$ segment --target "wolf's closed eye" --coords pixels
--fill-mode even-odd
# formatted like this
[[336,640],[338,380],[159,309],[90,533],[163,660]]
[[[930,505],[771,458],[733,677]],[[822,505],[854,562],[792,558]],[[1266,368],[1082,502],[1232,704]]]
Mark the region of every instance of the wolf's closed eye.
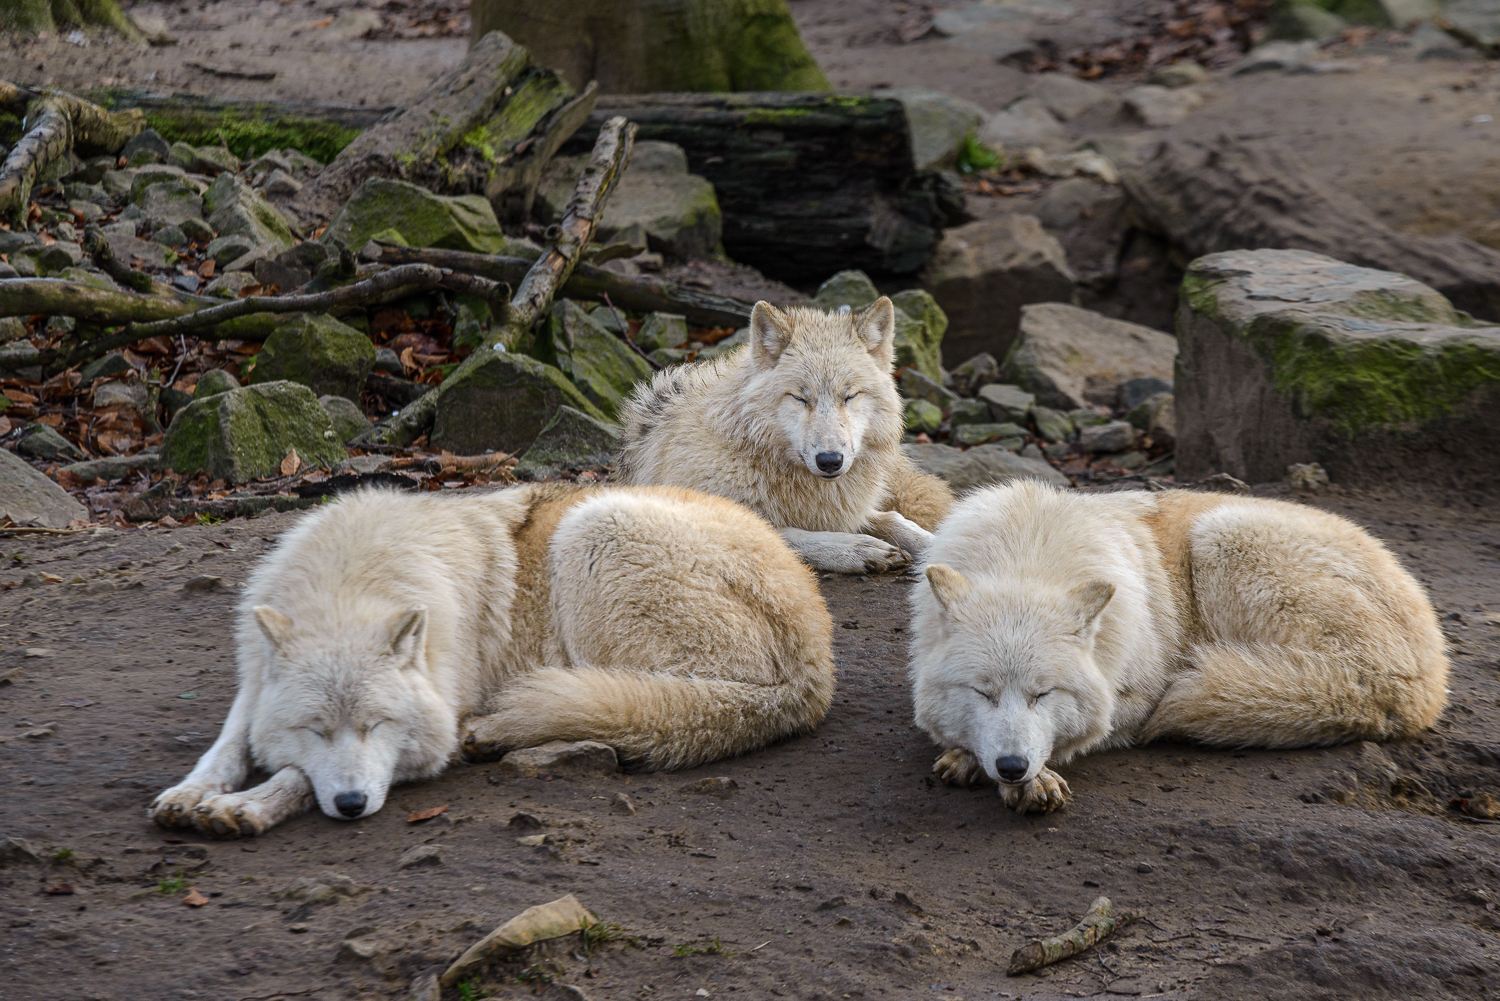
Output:
[[1029,697],[1028,704],[1031,707],[1035,707],[1038,702],[1047,695],[1053,692],[1055,689],[1049,689],[1036,693]]
[[988,701],[992,705],[998,705],[998,698],[992,694],[976,688],[971,689]]

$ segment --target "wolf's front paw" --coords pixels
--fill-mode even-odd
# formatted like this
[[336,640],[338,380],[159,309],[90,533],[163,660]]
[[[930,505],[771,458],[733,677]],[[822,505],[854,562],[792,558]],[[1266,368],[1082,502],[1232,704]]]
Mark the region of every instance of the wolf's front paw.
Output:
[[894,510],[872,514],[867,520],[865,528],[870,534],[893,544],[899,548],[907,559],[914,562],[920,562],[932,540],[932,535]]
[[472,717],[463,725],[460,751],[464,759],[471,763],[475,763],[498,760],[511,749],[497,719],[489,716]]
[[860,534],[852,536],[850,554],[853,564],[846,572],[855,573],[879,573],[901,568],[907,564],[907,558],[899,548],[873,536]]
[[988,777],[973,754],[960,746],[948,750],[937,758],[932,769],[939,779],[946,784],[964,787],[989,782]]
[[204,798],[214,795],[216,790],[204,786],[181,784],[160,793],[148,809],[148,818],[160,827],[168,829],[193,827],[193,811]]
[[1071,791],[1065,779],[1049,769],[1043,768],[1036,778],[1023,785],[1000,784],[1000,795],[1007,806],[1021,813],[1047,813],[1064,806],[1071,797]]
[[191,822],[204,834],[219,838],[234,838],[256,836],[268,829],[272,825],[261,804],[244,793],[225,793],[206,797],[193,811]]

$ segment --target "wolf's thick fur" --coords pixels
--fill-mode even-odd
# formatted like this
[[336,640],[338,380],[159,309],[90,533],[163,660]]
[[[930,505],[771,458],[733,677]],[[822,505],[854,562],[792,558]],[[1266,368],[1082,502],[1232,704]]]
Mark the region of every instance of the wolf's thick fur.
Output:
[[[363,817],[381,808],[390,784],[436,775],[459,747],[479,755],[556,740],[596,739],[612,745],[626,763],[652,770],[684,767],[747,751],[816,726],[831,701],[834,679],[829,618],[813,577],[762,519],[729,501],[676,488],[585,488],[533,485],[470,498],[364,491],[302,520],[253,574],[240,610],[236,633],[240,688],[218,740],[183,782],[159,795],[150,812],[157,823],[221,834],[257,833],[317,803],[329,816]],[[267,783],[240,792],[253,767],[273,773]]]
[[817,569],[857,573],[901,564],[902,554],[918,555],[953,499],[945,483],[916,469],[899,446],[904,429],[903,407],[892,380],[894,307],[883,297],[859,314],[830,313],[808,308],[779,309],[757,302],[752,314],[749,345],[719,359],[668,369],[637,390],[621,410],[622,442],[616,465],[616,477],[624,483],[680,485],[730,498],[762,514]]
[[998,780],[1008,803],[1020,809],[1054,809],[1070,796],[1066,783],[1046,766],[1092,751],[1170,735],[1222,746],[1292,747],[1411,737],[1433,724],[1444,706],[1448,662],[1436,615],[1420,587],[1376,539],[1341,517],[1292,503],[1191,492],[1084,494],[1021,483],[974,492],[954,507],[929,546],[926,576],[913,593],[914,626],[910,652],[916,720],[945,748],[934,769],[947,781]]

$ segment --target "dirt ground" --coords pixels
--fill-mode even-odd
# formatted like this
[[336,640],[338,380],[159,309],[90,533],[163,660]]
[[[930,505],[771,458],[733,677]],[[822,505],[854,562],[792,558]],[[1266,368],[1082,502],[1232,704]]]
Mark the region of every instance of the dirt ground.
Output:
[[[937,749],[913,726],[904,670],[906,577],[828,578],[822,583],[837,629],[838,695],[817,732],[747,757],[681,773],[504,781],[493,764],[456,764],[434,781],[397,788],[381,814],[352,824],[310,814],[249,842],[165,836],[144,819],[152,795],[179,779],[211,742],[235,692],[229,623],[240,581],[298,514],[278,514],[206,527],[3,540],[4,585],[49,572],[64,582],[0,591],[0,769],[6,788],[0,831],[42,847],[45,864],[16,860],[0,869],[4,996],[13,999],[404,997],[413,975],[442,966],[487,931],[524,908],[571,892],[623,934],[588,957],[565,951],[490,975],[498,996],[528,997],[533,988],[500,979],[542,973],[590,997],[1035,998],[1126,996],[1185,998],[1478,998],[1500,994],[1500,826],[1465,820],[1447,803],[1500,787],[1500,567],[1500,518],[1491,500],[1392,495],[1339,495],[1320,502],[1371,527],[1429,587],[1453,645],[1452,701],[1433,734],[1388,750],[1415,796],[1400,800],[1356,790],[1348,773],[1367,762],[1360,746],[1287,752],[1231,752],[1168,744],[1100,754],[1063,769],[1076,799],[1057,815],[1021,817],[1002,809],[993,791],[935,786],[928,772]],[[1067,928],[1100,893],[1148,916],[1098,952],[1019,979],[1002,974],[1010,953],[1034,935]],[[369,889],[335,904],[309,905],[276,897],[293,879],[329,870]],[[442,847],[442,865],[399,871],[396,858],[419,843]],[[685,782],[726,775],[739,787],[725,799],[682,792]],[[516,841],[537,831],[516,814],[532,814],[557,844],[531,848]],[[201,574],[223,578],[221,590],[186,592],[182,584]],[[438,819],[409,824],[407,813],[448,804]],[[200,909],[183,905],[189,887],[209,899]],[[634,816],[611,804],[617,792],[633,801]]]

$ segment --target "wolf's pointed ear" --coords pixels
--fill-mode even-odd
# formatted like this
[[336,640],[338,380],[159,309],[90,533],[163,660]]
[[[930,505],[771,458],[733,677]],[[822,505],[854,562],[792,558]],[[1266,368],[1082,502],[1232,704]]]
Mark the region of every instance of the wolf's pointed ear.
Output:
[[1075,587],[1069,594],[1080,623],[1078,632],[1082,632],[1093,626],[1104,609],[1115,593],[1114,585],[1105,581],[1093,581]]
[[390,624],[390,649],[392,654],[406,662],[414,661],[417,651],[423,649],[428,618],[426,606],[417,606],[393,617]]
[[752,360],[757,368],[773,368],[791,340],[791,323],[786,314],[766,301],[758,301],[753,308],[749,325]]
[[893,341],[895,330],[895,315],[893,303],[888,297],[882,296],[859,314],[855,321],[856,333],[877,362],[889,367],[894,361]]
[[970,581],[954,569],[944,564],[932,564],[926,568],[926,576],[933,594],[937,599],[944,612],[951,614],[954,606],[968,596],[972,589]]
[[278,652],[282,652],[292,630],[293,623],[290,618],[270,607],[262,605],[253,608],[253,613],[259,627],[267,639]]

